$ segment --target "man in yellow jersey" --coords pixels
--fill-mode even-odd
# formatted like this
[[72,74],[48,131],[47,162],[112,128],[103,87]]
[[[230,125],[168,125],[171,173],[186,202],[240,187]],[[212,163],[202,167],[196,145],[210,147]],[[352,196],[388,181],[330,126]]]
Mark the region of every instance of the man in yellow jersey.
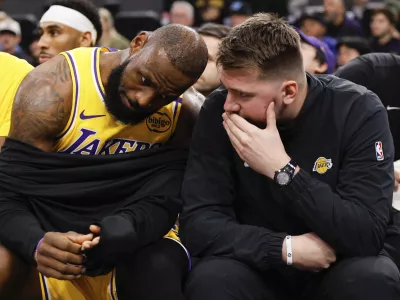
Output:
[[[182,300],[181,283],[190,265],[186,252],[173,231],[169,233],[181,208],[180,189],[186,157],[184,149],[188,149],[193,128],[204,97],[193,90],[185,91],[197,81],[207,65],[207,48],[203,40],[193,29],[180,25],[169,25],[155,31],[149,36],[145,31],[133,39],[129,49],[113,52],[105,48],[80,48],[63,53],[36,68],[21,84],[13,109],[10,134],[0,154],[0,239],[5,247],[0,247],[0,299],[61,299],[66,300],[117,299],[167,299]],[[34,265],[40,273],[35,274]]]
[[102,28],[99,13],[97,8],[90,0],[55,0],[42,17],[39,23],[40,31],[40,38],[38,44],[40,49],[39,62],[43,63],[62,52],[74,49],[80,47],[89,47],[94,46],[101,37],[102,33]]
[[25,77],[33,68],[28,62],[6,53],[0,51],[0,62],[1,70],[2,74],[0,74],[0,149],[4,141],[5,137],[7,136],[9,131],[11,114],[12,102],[14,98],[19,85]]
[[[39,62],[43,63],[62,52],[74,49],[80,47],[87,47],[94,46],[97,40],[99,40],[102,34],[102,28],[97,7],[91,2],[87,0],[58,0],[53,2],[40,21],[40,39],[38,43],[40,50]],[[0,149],[4,141],[4,137],[8,135],[12,103],[14,99],[13,89],[15,92],[19,84],[28,72],[33,68],[26,62],[2,54],[1,58],[1,70],[8,74],[0,79],[2,91],[7,91],[7,93],[1,92],[0,99]],[[62,14],[58,13],[60,9],[64,12]],[[16,75],[9,76],[11,72]]]

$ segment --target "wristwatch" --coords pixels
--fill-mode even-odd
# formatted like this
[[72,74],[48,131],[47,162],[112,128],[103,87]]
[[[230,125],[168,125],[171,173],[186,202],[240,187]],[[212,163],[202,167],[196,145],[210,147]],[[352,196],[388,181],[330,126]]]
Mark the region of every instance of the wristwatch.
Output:
[[286,186],[292,181],[297,165],[297,163],[293,160],[291,160],[288,164],[279,170],[276,171],[274,177],[274,181],[280,186]]

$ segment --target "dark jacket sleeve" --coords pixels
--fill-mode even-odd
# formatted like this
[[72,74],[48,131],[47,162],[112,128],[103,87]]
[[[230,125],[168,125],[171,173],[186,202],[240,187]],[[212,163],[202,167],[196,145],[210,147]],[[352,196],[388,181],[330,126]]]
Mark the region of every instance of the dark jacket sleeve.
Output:
[[123,217],[128,220],[132,225],[135,232],[136,242],[134,249],[147,245],[158,240],[172,229],[182,208],[182,200],[180,195],[183,177],[184,167],[180,170],[171,170],[160,172],[145,183],[135,196],[138,200],[131,204],[120,209],[116,214]]
[[[297,174],[291,184],[282,190],[292,201],[289,207],[300,216],[315,233],[332,246],[342,256],[367,256],[376,255],[381,251],[389,220],[392,201],[394,180],[393,175],[393,167],[394,147],[389,127],[387,113],[375,94],[368,92],[353,107],[347,119],[344,134],[343,156],[340,165],[338,181],[334,192],[328,185],[311,177],[306,171],[302,170]],[[383,160],[376,154],[375,142],[381,142],[383,146]]]
[[34,252],[39,241],[45,234],[36,218],[29,210],[24,198],[18,195],[0,189],[0,242],[4,244],[7,248],[18,255],[28,263],[36,263],[34,259]]
[[264,228],[240,224],[236,219],[233,208],[234,191],[233,158],[233,149],[222,125],[222,117],[225,95],[219,91],[215,91],[206,101],[201,111],[194,133],[182,190],[184,205],[183,211],[180,217],[180,235],[184,244],[188,247],[190,254],[195,257],[214,256],[222,256],[241,261],[258,270],[268,270],[273,264],[282,264],[282,247],[285,233],[276,233]]
[[112,270],[123,257],[131,257],[133,253],[142,247],[159,240],[173,228],[176,222],[178,215],[182,208],[182,201],[180,196],[184,170],[186,164],[187,154],[180,156],[178,160],[172,157],[175,154],[171,152],[171,156],[154,172],[150,176],[147,174],[148,179],[125,204],[112,214],[106,217],[96,224],[101,227],[100,242],[98,246],[87,252],[87,276],[97,276],[106,274]]

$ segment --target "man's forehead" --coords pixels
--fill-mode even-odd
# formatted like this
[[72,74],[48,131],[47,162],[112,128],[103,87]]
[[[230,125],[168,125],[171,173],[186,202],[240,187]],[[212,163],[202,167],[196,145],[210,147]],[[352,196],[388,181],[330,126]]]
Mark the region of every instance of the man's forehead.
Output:
[[39,25],[41,30],[52,29],[74,29],[64,24],[56,22],[41,22]]
[[235,82],[247,82],[252,83],[250,82],[258,81],[259,77],[259,72],[255,70],[251,69],[234,69],[228,70],[224,69],[220,66],[219,65],[218,69],[221,76],[224,80]]

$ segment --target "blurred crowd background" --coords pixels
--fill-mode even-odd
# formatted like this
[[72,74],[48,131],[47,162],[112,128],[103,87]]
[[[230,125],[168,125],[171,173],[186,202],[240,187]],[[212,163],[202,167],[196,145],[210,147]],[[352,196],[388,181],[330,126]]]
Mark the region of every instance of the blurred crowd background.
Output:
[[[239,24],[256,12],[273,12],[286,19],[304,33],[304,53],[310,46],[310,53],[316,65],[307,70],[313,73],[333,73],[337,67],[341,66],[357,56],[372,52],[383,52],[400,54],[400,35],[399,30],[400,0],[383,0],[379,1],[357,0],[230,0],[191,0],[185,1],[163,0],[92,0],[99,7],[103,29],[103,35],[97,45],[121,49],[128,47],[130,40],[141,30],[151,31],[166,24],[177,23],[198,28],[209,22],[234,26]],[[0,0],[0,50],[25,59],[34,65],[38,65],[38,58],[42,46],[40,40],[41,33],[37,26],[42,15],[53,1],[39,0]],[[322,64],[327,66],[319,69]]]

